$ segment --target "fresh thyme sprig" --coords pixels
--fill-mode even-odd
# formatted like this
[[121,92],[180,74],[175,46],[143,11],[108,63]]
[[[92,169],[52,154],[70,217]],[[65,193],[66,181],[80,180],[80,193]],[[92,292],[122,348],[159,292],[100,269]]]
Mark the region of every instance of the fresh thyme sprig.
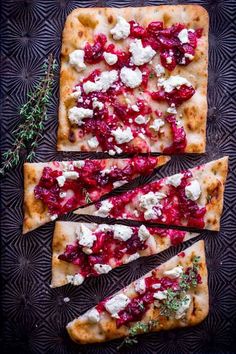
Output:
[[45,74],[39,84],[37,84],[33,92],[28,94],[28,101],[21,107],[20,111],[21,123],[13,133],[15,136],[15,140],[11,148],[2,154],[2,165],[0,169],[0,175],[4,175],[6,171],[11,169],[17,166],[20,160],[22,150],[25,149],[29,151],[26,156],[26,161],[32,161],[35,155],[35,150],[38,144],[38,141],[42,134],[44,127],[44,123],[47,118],[47,107],[51,96],[55,70],[57,66],[56,62],[52,54],[50,54],[46,63],[44,64]]

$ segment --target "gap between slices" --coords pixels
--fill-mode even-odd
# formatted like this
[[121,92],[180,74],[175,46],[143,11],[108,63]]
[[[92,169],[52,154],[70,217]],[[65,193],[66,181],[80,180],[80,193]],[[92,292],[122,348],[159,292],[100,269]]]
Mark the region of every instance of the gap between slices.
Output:
[[152,172],[156,168],[166,164],[171,158],[166,156],[150,157],[140,157],[117,159],[88,160],[36,163],[24,163],[24,210],[23,233],[29,232],[46,223],[79,207],[99,200],[102,196],[142,175],[147,175]]
[[85,279],[91,276],[97,276],[104,274],[117,267],[130,262],[138,258],[159,253],[172,246],[176,246],[192,238],[198,236],[198,234],[185,231],[171,229],[147,228],[143,225],[139,227],[134,227],[117,224],[113,225],[70,222],[56,222],[53,238],[52,249],[52,276],[51,287],[58,287],[70,283],[74,285],[79,285],[83,283]]
[[167,225],[171,225],[192,227],[200,229],[219,230],[220,222],[223,206],[224,185],[226,181],[228,169],[228,157],[224,157],[220,159],[205,164],[162,179],[144,185],[116,196],[108,198],[87,207],[76,210],[75,214],[93,215],[103,217],[109,217],[119,219],[134,220],[144,222],[158,223]]
[[137,334],[145,333],[153,331],[167,330],[175,328],[192,326],[198,324],[207,316],[209,309],[209,299],[207,279],[207,270],[205,258],[204,241],[202,240],[197,242],[179,254],[124,288],[117,293],[107,298],[81,316],[70,322],[67,326],[67,330],[72,340],[78,343],[84,344],[108,341],[113,339],[130,336],[132,338]]

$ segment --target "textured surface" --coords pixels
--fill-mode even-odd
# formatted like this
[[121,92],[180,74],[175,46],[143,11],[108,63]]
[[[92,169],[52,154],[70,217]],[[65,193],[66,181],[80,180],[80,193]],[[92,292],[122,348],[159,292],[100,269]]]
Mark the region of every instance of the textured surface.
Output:
[[[23,237],[21,233],[22,213],[21,209],[23,190],[22,168],[20,166],[16,171],[9,173],[2,183],[2,237],[1,241],[2,249],[2,336],[1,352],[22,354],[32,353],[47,354],[101,353],[105,354],[116,353],[117,341],[101,345],[82,347],[74,345],[68,338],[63,327],[66,323],[92,306],[105,296],[111,294],[175,254],[176,250],[170,249],[160,255],[138,260],[131,264],[115,270],[111,274],[101,277],[100,282],[93,278],[77,289],[69,286],[57,289],[50,289],[51,240],[53,229],[52,223]],[[168,353],[172,354],[203,353],[236,353],[236,261],[236,223],[235,219],[236,205],[235,185],[236,181],[236,74],[235,59],[236,47],[234,22],[236,13],[236,0],[210,0],[208,1],[190,1],[204,5],[210,13],[209,107],[207,133],[207,151],[206,155],[174,157],[169,165],[160,170],[160,175],[168,174],[228,154],[230,158],[230,169],[225,196],[225,206],[220,233],[204,232],[203,237],[206,242],[207,260],[209,272],[210,300],[210,314],[202,324],[194,328],[140,336],[139,345],[127,350],[126,353]],[[2,77],[0,99],[2,107],[1,134],[2,150],[8,148],[12,142],[12,131],[19,122],[19,107],[25,100],[27,91],[31,89],[42,73],[42,62],[51,50],[59,58],[61,33],[66,15],[77,6],[114,6],[149,5],[186,3],[189,1],[123,0],[94,1],[46,0],[2,0],[1,77]],[[49,159],[66,158],[69,154],[56,154],[56,142],[58,87],[56,83],[54,97],[51,103],[45,136],[40,143],[35,161],[45,161]],[[66,297],[70,297],[69,303],[62,300]],[[79,158],[80,154],[73,154],[73,158]]]

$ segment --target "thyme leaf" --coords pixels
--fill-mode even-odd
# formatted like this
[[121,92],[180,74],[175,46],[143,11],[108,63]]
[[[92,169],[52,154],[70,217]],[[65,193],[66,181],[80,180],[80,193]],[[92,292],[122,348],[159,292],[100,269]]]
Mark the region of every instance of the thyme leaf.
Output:
[[82,191],[82,192],[85,197],[86,204],[88,204],[92,203],[92,201],[90,197],[89,192],[85,189],[87,188],[83,188]]

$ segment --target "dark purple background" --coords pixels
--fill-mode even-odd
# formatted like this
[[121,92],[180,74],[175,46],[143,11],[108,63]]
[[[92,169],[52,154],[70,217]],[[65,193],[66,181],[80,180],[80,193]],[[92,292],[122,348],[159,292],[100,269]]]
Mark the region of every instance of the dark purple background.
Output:
[[[116,353],[119,340],[102,345],[78,346],[72,343],[67,336],[64,327],[66,323],[85,311],[106,296],[113,293],[160,263],[168,259],[181,249],[172,248],[159,255],[141,259],[115,270],[99,279],[90,279],[82,287],[67,286],[53,290],[49,287],[51,272],[51,242],[53,230],[53,222],[25,236],[21,235],[23,186],[22,165],[14,171],[8,173],[2,184],[2,236],[1,240],[2,250],[1,266],[2,270],[2,342],[0,346],[1,353],[15,353],[19,354],[36,353],[42,354],[97,353],[105,354]],[[207,135],[207,152],[203,155],[193,156],[187,155],[172,158],[171,162],[159,171],[159,175],[167,175],[228,154],[230,158],[230,170],[225,193],[225,204],[220,233],[206,232],[201,234],[205,241],[209,273],[210,311],[208,318],[201,324],[194,328],[143,335],[139,337],[139,344],[125,352],[130,353],[150,353],[173,354],[206,353],[236,353],[236,223],[235,219],[236,199],[236,176],[235,172],[236,160],[236,66],[235,62],[236,50],[236,0],[219,1],[189,1],[189,2],[202,4],[210,13],[209,90],[208,97],[209,105]],[[118,1],[27,0],[2,0],[1,49],[1,102],[2,112],[1,127],[2,131],[1,138],[2,150],[9,148],[13,141],[12,131],[19,123],[19,106],[25,102],[27,92],[31,90],[42,74],[42,63],[51,50],[59,60],[62,30],[66,16],[76,7],[103,6],[134,6],[187,3],[187,1]],[[43,161],[66,158],[69,154],[58,154],[55,147],[56,141],[58,94],[58,80],[55,86],[44,137],[40,142],[35,161]],[[64,303],[63,297],[69,297],[71,301]],[[76,218],[70,215],[67,220]],[[92,220],[80,217],[79,220]],[[72,154],[74,158],[82,155]]]

